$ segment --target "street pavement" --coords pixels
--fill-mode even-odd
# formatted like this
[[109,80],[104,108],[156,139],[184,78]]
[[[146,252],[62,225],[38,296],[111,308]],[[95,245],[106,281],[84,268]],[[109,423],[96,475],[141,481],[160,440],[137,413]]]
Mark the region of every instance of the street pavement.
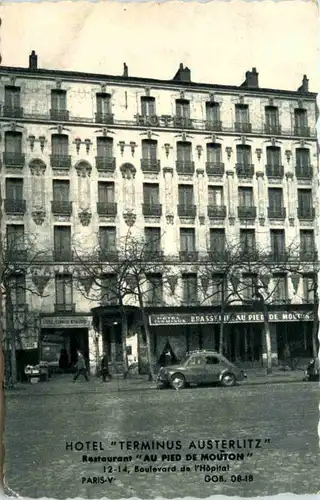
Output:
[[[318,424],[319,384],[302,382],[303,371],[287,373],[274,372],[270,378],[261,373],[248,373],[248,380],[233,388],[209,387],[188,389],[180,391],[156,389],[154,384],[142,379],[116,380],[104,384],[98,379],[73,383],[71,375],[58,376],[49,382],[25,386],[6,392],[5,466],[6,482],[11,490],[25,497],[71,498],[80,497],[91,499],[105,497],[113,499],[135,497],[142,498],[207,497],[212,494],[250,496],[273,495],[288,492],[299,494],[316,493],[320,490]],[[176,448],[168,451],[121,450],[119,442],[150,442],[156,440],[176,443]],[[103,451],[66,451],[66,442],[102,442]],[[84,455],[100,460],[104,457],[114,457],[115,462],[82,462]],[[204,440],[212,440],[217,449],[200,449]],[[196,469],[195,465],[221,470],[209,471]],[[232,443],[215,440],[239,440],[232,450]],[[176,467],[176,471],[158,470],[162,467]],[[132,457],[130,462],[119,461],[125,456]],[[157,457],[155,462],[146,461],[151,455]],[[145,470],[149,466],[157,468],[155,472]],[[254,448],[236,448],[245,444]],[[190,448],[192,440],[198,449]],[[135,472],[135,467],[145,468]],[[230,468],[224,472],[221,467]]]

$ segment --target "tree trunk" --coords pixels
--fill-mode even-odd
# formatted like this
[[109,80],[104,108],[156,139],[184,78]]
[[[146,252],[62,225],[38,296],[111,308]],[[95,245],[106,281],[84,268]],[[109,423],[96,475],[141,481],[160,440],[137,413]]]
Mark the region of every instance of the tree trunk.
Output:
[[271,341],[271,337],[269,320],[268,311],[264,301],[263,299],[263,307],[264,327],[265,339],[266,345],[267,363],[267,367],[266,371],[268,375],[272,373],[272,356]]
[[9,337],[10,353],[11,371],[10,378],[13,385],[17,382],[17,373],[16,350],[16,336],[14,326],[14,315],[13,306],[10,294],[11,292],[10,287],[7,287],[6,298],[6,310],[7,326],[6,324],[7,332],[7,336]]
[[145,312],[142,294],[140,289],[139,288],[138,293],[139,303],[142,315],[143,323],[144,328],[146,337],[147,345],[147,352],[149,368],[149,380],[154,381],[155,379],[155,375],[153,367],[152,359],[151,346],[150,333],[148,321],[147,316]]
[[315,280],[314,301],[314,305],[313,312],[314,316],[312,328],[312,349],[313,357],[316,358],[318,357],[318,338],[319,318],[318,320],[319,308],[318,287],[318,286],[317,276]]
[[124,379],[126,379],[128,374],[128,366],[127,347],[126,343],[128,332],[128,325],[126,312],[125,312],[123,307],[121,305],[120,309],[121,313],[121,325],[122,343],[123,359]]
[[224,302],[224,297],[222,297],[221,310],[220,309],[221,318],[219,332],[219,353],[223,355],[224,353],[223,354],[224,348],[223,350],[224,342],[224,309],[225,311]]

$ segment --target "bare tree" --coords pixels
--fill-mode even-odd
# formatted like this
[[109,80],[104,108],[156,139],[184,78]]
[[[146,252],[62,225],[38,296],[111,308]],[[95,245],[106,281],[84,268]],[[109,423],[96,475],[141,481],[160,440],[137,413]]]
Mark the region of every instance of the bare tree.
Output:
[[[155,298],[156,292],[163,288],[167,267],[158,244],[154,241],[150,243],[143,238],[134,238],[129,230],[127,235],[121,239],[116,247],[111,249],[103,249],[100,242],[95,250],[87,255],[77,247],[75,251],[80,267],[92,284],[90,292],[81,290],[82,295],[93,301],[99,300],[101,304],[118,304],[121,318],[123,362],[125,377],[128,370],[128,364],[126,350],[126,341],[128,333],[127,317],[125,308],[126,304],[138,305],[140,312],[146,338],[148,363],[149,365],[150,379],[154,379],[155,375],[152,356],[150,331],[146,309]],[[162,293],[158,297],[158,303],[162,298]]]

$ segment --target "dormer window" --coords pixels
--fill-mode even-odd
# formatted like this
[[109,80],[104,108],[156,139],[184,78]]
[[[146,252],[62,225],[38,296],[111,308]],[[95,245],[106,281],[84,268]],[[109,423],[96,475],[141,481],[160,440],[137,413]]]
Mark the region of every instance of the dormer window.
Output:
[[65,90],[57,89],[52,89],[51,92],[51,106],[50,115],[52,120],[65,121],[69,119],[69,113],[67,109],[67,94]]
[[96,96],[96,123],[108,124],[113,123],[112,105],[111,100],[111,95],[107,93],[97,93]]

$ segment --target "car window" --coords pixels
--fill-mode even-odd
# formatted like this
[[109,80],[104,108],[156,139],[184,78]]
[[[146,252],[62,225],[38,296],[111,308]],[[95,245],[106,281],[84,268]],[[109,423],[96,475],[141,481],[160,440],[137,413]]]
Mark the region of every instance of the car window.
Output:
[[204,360],[202,356],[192,356],[188,361],[188,366],[193,366],[202,365],[204,362]]
[[219,364],[220,360],[215,356],[206,356],[206,364],[209,365],[215,365]]

